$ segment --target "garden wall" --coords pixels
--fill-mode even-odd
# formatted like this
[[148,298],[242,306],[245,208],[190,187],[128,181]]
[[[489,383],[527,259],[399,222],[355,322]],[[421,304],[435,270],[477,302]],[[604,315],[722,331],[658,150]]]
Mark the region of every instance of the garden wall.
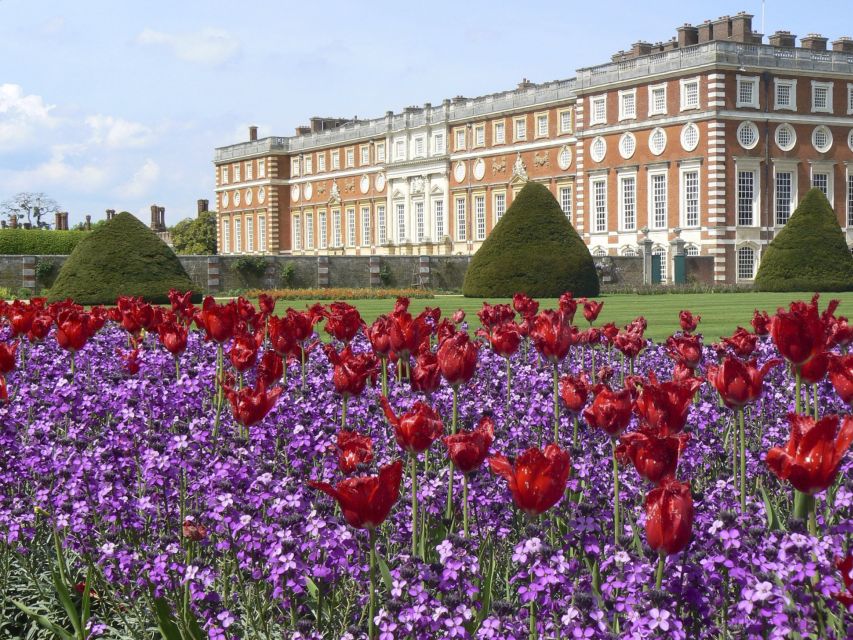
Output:
[[[235,256],[178,256],[192,280],[202,292],[219,292],[255,287],[274,288],[288,287],[297,288],[334,287],[348,288],[377,287],[407,288],[420,286],[440,291],[460,291],[470,258],[466,256],[265,256],[266,269],[262,276],[236,271],[234,267],[240,258]],[[38,264],[49,262],[55,265],[52,271],[53,276],[68,256],[38,256],[0,255],[0,287],[14,290],[35,288],[37,279],[39,288],[51,284],[50,271],[38,268]],[[604,292],[613,288],[621,289],[644,285],[643,257],[606,256],[594,258]],[[687,282],[713,282],[713,258],[708,256],[686,258]]]

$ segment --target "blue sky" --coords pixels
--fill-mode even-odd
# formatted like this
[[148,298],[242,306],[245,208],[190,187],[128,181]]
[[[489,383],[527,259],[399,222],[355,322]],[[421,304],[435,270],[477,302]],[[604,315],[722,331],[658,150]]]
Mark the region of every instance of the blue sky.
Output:
[[[654,41],[671,39],[677,26],[744,10],[755,14],[755,29],[761,28],[761,0],[575,2],[534,0],[523,2],[433,0],[426,3],[382,2],[233,2],[191,0],[131,2],[111,0],[0,0],[0,202],[20,191],[45,191],[70,212],[72,224],[89,213],[99,220],[106,208],[132,211],[148,222],[148,208],[153,202],[166,207],[167,225],[194,214],[196,198],[213,199],[212,149],[246,139],[247,125],[258,124],[262,135],[289,135],[312,115],[375,117],[392,110],[459,95],[474,96],[511,88],[524,77],[538,82],[573,76],[577,67],[607,62],[611,54],[640,39]],[[800,36],[816,31],[832,39],[853,33],[853,4],[838,0],[766,0],[766,33],[785,28]]]

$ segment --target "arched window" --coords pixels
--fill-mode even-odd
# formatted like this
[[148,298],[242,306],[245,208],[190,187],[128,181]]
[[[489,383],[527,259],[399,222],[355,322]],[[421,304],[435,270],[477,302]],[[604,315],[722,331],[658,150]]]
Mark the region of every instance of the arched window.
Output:
[[737,249],[737,274],[738,280],[751,280],[754,278],[756,262],[755,250],[750,246],[743,246]]
[[592,255],[596,257],[603,257],[607,255],[607,252],[601,247],[597,247],[593,250]]
[[622,249],[621,255],[627,257],[636,257],[638,254],[636,247],[628,246]]
[[660,245],[656,245],[652,250],[652,255],[659,255],[662,257],[661,262],[661,281],[666,283],[667,279],[667,252],[666,248]]
[[689,244],[686,245],[684,250],[686,256],[696,256],[700,255],[700,249],[695,245]]

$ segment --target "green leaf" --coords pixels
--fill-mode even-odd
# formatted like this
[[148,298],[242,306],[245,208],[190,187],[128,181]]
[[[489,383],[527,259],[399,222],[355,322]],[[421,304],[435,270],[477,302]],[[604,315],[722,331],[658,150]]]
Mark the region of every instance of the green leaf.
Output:
[[772,531],[781,529],[781,522],[775,504],[770,499],[762,483],[759,483],[759,488],[765,507],[768,530]]
[[86,629],[87,623],[89,619],[91,611],[91,596],[93,567],[90,564],[87,574],[82,601],[82,605],[81,624],[83,629]]
[[157,618],[158,628],[163,640],[183,640],[182,636],[178,627],[172,617],[168,604],[164,598],[154,598],[155,613]]
[[74,640],[74,636],[63,629],[46,617],[37,613],[22,603],[13,599],[9,599],[10,602],[25,614],[31,618],[44,628],[49,631],[62,640]]
[[319,589],[315,582],[309,577],[305,577],[306,587],[308,591],[310,596],[313,600],[317,600],[319,593]]
[[187,611],[186,615],[184,618],[186,626],[192,640],[203,640],[207,637],[203,631],[199,623],[195,614],[191,611]]
[[385,560],[381,556],[377,554],[377,558],[380,571],[382,578],[387,590],[390,592],[393,588],[393,584],[389,568]]
[[60,602],[65,610],[76,633],[76,636],[82,640],[84,637],[83,628],[80,619],[80,615],[72,599],[69,591],[61,576],[60,572],[54,570],[52,573],[54,587]]

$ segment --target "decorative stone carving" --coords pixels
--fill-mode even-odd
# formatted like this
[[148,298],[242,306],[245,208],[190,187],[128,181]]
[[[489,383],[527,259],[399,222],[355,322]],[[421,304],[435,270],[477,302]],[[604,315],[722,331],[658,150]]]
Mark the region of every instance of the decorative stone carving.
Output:
[[347,193],[351,193],[355,191],[355,181],[354,179],[350,179],[346,181],[345,182],[344,187],[344,191]]
[[537,152],[534,155],[534,167],[543,167],[547,168],[550,167],[550,158],[548,152],[542,152],[541,154]]
[[506,170],[507,163],[504,157],[493,159],[492,164],[492,170],[493,176],[502,173]]
[[317,193],[322,196],[326,193],[326,188],[324,183],[319,183],[317,187]]
[[422,194],[424,190],[424,182],[425,182],[423,177],[418,176],[411,179],[410,189],[412,194]]
[[527,169],[525,164],[519,152],[514,163],[513,168],[513,177],[519,178],[526,181],[528,178]]
[[331,187],[330,196],[331,200],[340,200],[340,191],[336,180],[333,180]]

